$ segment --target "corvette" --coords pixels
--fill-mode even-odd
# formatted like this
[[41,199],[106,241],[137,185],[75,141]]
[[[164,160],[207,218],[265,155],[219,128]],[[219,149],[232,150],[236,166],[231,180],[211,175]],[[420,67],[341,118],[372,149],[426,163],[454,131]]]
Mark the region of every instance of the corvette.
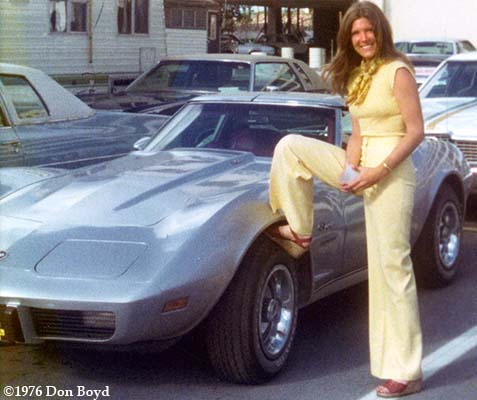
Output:
[[[3,340],[28,343],[59,341],[103,347],[124,346],[153,341],[168,345],[200,325],[205,327],[207,347],[213,367],[222,379],[243,383],[258,383],[271,378],[283,368],[293,345],[299,308],[367,279],[363,205],[361,198],[315,182],[315,224],[310,252],[296,261],[267,237],[267,228],[284,220],[282,215],[272,213],[268,203],[269,169],[274,146],[286,134],[302,134],[343,147],[350,133],[342,127],[347,112],[340,98],[327,95],[273,92],[198,97],[192,100],[163,126],[158,134],[136,146],[140,149],[113,161],[72,171],[59,170],[11,169],[0,171],[0,181],[6,177],[11,193],[0,199],[0,320]],[[429,138],[413,153],[417,174],[417,189],[412,232],[416,273],[421,282],[436,286],[450,283],[458,272],[464,210],[471,179],[470,169],[461,152],[452,144]]]

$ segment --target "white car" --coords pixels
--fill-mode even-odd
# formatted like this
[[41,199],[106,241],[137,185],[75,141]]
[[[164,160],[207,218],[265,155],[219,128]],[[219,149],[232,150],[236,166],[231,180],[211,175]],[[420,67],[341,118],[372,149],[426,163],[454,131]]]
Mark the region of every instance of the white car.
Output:
[[440,137],[452,142],[462,151],[469,162],[474,176],[474,180],[472,192],[477,194],[477,129],[476,125],[477,117],[477,51],[448,57],[420,88],[420,96],[424,114],[426,134]]
[[418,39],[401,40],[394,43],[396,48],[407,55],[415,67],[417,84],[420,85],[430,76],[442,61],[455,54],[470,52],[476,50],[474,46],[470,41],[462,39],[437,38],[429,39],[422,38]]

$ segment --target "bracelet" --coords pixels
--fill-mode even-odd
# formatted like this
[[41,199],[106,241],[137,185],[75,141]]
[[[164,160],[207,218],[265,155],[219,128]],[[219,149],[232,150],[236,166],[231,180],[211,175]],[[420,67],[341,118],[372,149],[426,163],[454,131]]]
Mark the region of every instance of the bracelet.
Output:
[[382,163],[385,169],[386,169],[390,172],[392,172],[393,169],[384,161],[382,162],[384,163]]

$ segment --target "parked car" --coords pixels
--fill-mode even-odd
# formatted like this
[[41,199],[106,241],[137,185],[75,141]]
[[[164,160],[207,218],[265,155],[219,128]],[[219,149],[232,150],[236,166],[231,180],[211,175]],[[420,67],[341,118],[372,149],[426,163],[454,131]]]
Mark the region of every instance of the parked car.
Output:
[[308,46],[303,37],[295,34],[278,33],[272,34],[261,33],[254,41],[241,44],[236,47],[236,52],[239,54],[243,54],[264,53],[268,55],[273,55],[280,56],[283,48],[285,47],[292,48],[294,52],[294,57],[298,58],[301,60],[305,61],[308,55]]
[[230,32],[222,32],[220,38],[220,53],[236,53],[236,50],[237,46],[244,43],[244,41],[236,36],[236,35]]
[[450,56],[456,54],[468,52],[476,50],[473,44],[468,40],[448,39],[411,39],[413,40],[399,41],[395,43],[396,48],[407,55],[415,67],[417,84],[420,85],[430,76],[440,63]]
[[[273,213],[268,203],[269,170],[274,146],[286,134],[301,134],[342,147],[344,140],[341,127],[344,104],[337,96],[274,92],[207,96],[193,99],[164,125],[163,129],[141,150],[107,163],[72,171],[47,171],[35,183],[27,169],[0,171],[0,182],[5,175],[29,181],[29,185],[0,200],[0,318],[5,340],[32,343],[59,341],[108,347],[153,341],[167,345],[201,324],[204,328],[211,362],[220,377],[236,382],[255,383],[269,379],[282,369],[289,355],[296,330],[298,309],[367,278],[363,203],[361,198],[315,182],[315,223],[310,252],[297,261],[267,237],[267,228],[283,221],[283,215]],[[417,187],[412,236],[416,272],[421,282],[443,285],[452,281],[459,270],[464,209],[470,183],[469,165],[454,145],[431,138],[422,143],[413,155],[417,171]]]
[[465,155],[471,166],[474,177],[474,182],[472,192],[477,194],[477,129],[475,123],[477,119],[477,52],[471,52],[450,57],[443,63],[420,89],[420,95],[425,121],[425,129],[427,134],[439,137],[451,142],[458,146]]
[[304,92],[326,90],[325,86],[318,74],[301,61],[276,57],[253,55],[221,54],[200,54],[202,55],[165,57],[154,67],[137,78],[122,92],[113,94],[109,93],[83,94],[78,96],[94,108],[124,110],[134,112],[144,112],[167,115],[172,115],[189,99],[196,96],[211,93],[216,93],[250,91],[300,91]]
[[31,68],[10,64],[0,63],[0,167],[17,166],[42,166],[71,168],[99,162],[123,155],[133,150],[134,143],[143,136],[154,135],[167,118],[159,116],[151,116],[112,112],[101,112],[93,110],[41,71]]

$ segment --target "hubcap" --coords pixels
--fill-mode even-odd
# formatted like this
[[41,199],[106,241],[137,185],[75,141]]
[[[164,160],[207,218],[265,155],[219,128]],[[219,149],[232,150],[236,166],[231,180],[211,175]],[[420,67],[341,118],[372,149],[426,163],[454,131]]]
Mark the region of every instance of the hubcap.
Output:
[[443,207],[439,224],[439,235],[438,239],[439,247],[439,252],[440,258],[444,266],[448,269],[452,268],[458,256],[460,250],[461,232],[461,223],[458,209],[454,203],[450,202]]
[[283,265],[276,265],[270,272],[267,278],[263,289],[260,306],[261,310],[259,317],[259,327],[260,343],[266,356],[271,359],[278,357],[286,345],[290,336],[294,321],[295,297],[295,290],[292,277],[288,269]]

